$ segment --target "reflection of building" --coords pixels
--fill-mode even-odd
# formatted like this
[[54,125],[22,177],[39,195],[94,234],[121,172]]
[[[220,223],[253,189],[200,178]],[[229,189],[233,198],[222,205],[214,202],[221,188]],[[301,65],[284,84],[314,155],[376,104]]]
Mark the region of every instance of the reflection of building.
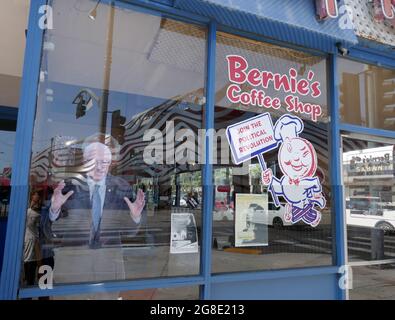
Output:
[[[360,123],[366,126],[370,126],[375,125],[390,130],[395,127],[395,106],[393,99],[395,79],[393,71],[379,68],[375,66],[363,65],[351,62],[347,70],[342,75],[342,83],[340,87],[341,95],[341,107],[340,112],[344,118],[353,123]],[[359,113],[360,105],[364,105]],[[369,98],[364,95],[367,91]]]
[[379,197],[382,202],[395,202],[395,187],[393,184],[395,163],[394,160],[394,146],[376,147],[369,148],[369,142],[361,142],[357,149],[348,145],[352,151],[348,151],[343,154],[344,183],[349,187],[346,190],[346,197],[357,196]]
[[56,136],[53,140],[51,147],[52,162],[58,166],[69,166],[74,164],[76,160],[76,146],[74,145],[76,141],[75,137],[67,136]]

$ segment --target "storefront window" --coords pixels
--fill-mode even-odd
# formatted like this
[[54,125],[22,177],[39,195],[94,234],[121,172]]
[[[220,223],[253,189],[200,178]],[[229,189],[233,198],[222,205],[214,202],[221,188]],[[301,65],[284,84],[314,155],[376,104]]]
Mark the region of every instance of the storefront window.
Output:
[[395,164],[394,160],[395,152],[395,140],[368,136],[362,136],[354,134],[344,134],[343,141],[343,170],[345,205],[345,215],[347,231],[347,244],[349,272],[349,299],[358,300],[395,299],[395,287],[393,283],[395,266],[395,248],[394,244],[395,226]]
[[204,93],[206,50],[206,29],[158,16],[112,7],[104,3],[99,4],[93,15],[95,2],[54,0],[50,3],[53,9],[54,28],[45,31],[38,98],[35,121],[30,174],[30,198],[25,234],[23,286],[37,285],[37,266],[46,266],[53,271],[54,284],[79,283],[198,274],[200,259],[202,190],[201,183],[201,165],[198,161],[199,147],[198,132],[202,127],[202,117],[205,100]]
[[363,261],[379,261],[389,259],[395,260],[395,251],[393,235],[395,231],[395,197],[394,158],[395,152],[394,143],[389,143],[352,138],[347,136],[343,140],[343,172],[347,230],[348,256],[350,262]]
[[340,58],[338,64],[339,84],[340,108],[341,120],[346,123],[379,129],[391,130],[395,130],[395,71],[372,65]]
[[214,169],[215,199],[213,217],[213,240],[214,244],[212,269],[214,273],[328,265],[332,265],[331,196],[329,169],[329,125],[326,84],[326,58],[315,56],[284,48],[220,33],[217,38],[215,125],[217,145]]

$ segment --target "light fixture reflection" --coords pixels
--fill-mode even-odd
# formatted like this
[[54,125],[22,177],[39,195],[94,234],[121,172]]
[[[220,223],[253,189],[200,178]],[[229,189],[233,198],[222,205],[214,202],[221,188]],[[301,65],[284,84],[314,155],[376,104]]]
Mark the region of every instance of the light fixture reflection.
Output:
[[97,8],[101,1],[102,0],[98,0],[95,6],[89,13],[89,15],[88,15],[91,20],[95,21],[97,14]]

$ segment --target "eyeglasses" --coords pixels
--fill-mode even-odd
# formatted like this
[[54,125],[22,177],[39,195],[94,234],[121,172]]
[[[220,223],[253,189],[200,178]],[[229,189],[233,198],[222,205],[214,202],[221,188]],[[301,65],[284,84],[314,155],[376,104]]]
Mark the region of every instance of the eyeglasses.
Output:
[[92,163],[93,164],[94,162],[95,166],[97,166],[106,167],[111,165],[111,161],[109,160],[98,160],[92,159],[88,161],[88,163]]

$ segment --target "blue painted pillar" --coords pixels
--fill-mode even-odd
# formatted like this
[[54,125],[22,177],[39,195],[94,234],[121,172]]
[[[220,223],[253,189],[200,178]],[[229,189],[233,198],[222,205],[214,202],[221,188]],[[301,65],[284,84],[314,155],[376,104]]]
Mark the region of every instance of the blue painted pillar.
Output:
[[205,118],[204,120],[206,132],[205,149],[205,164],[203,168],[203,189],[204,193],[203,216],[203,231],[201,265],[201,273],[204,277],[205,284],[201,293],[201,299],[209,299],[210,295],[211,280],[210,282],[211,274],[212,234],[212,230],[213,196],[214,192],[213,179],[213,140],[214,118],[215,96],[215,70],[216,48],[216,22],[212,21],[209,25],[207,57],[207,71],[206,94]]
[[[336,236],[335,241],[335,263],[339,268],[346,265],[346,248],[345,225],[342,180],[341,176],[342,168],[341,132],[340,129],[339,96],[338,88],[337,59],[336,55],[330,55],[329,64],[329,80],[330,112],[331,118],[330,127],[330,141],[331,153],[330,166],[332,190],[332,204],[334,215],[334,231]],[[338,292],[338,299],[342,300],[346,299],[346,291],[340,288],[339,283],[337,284]],[[338,274],[338,281],[342,275],[343,274]]]

